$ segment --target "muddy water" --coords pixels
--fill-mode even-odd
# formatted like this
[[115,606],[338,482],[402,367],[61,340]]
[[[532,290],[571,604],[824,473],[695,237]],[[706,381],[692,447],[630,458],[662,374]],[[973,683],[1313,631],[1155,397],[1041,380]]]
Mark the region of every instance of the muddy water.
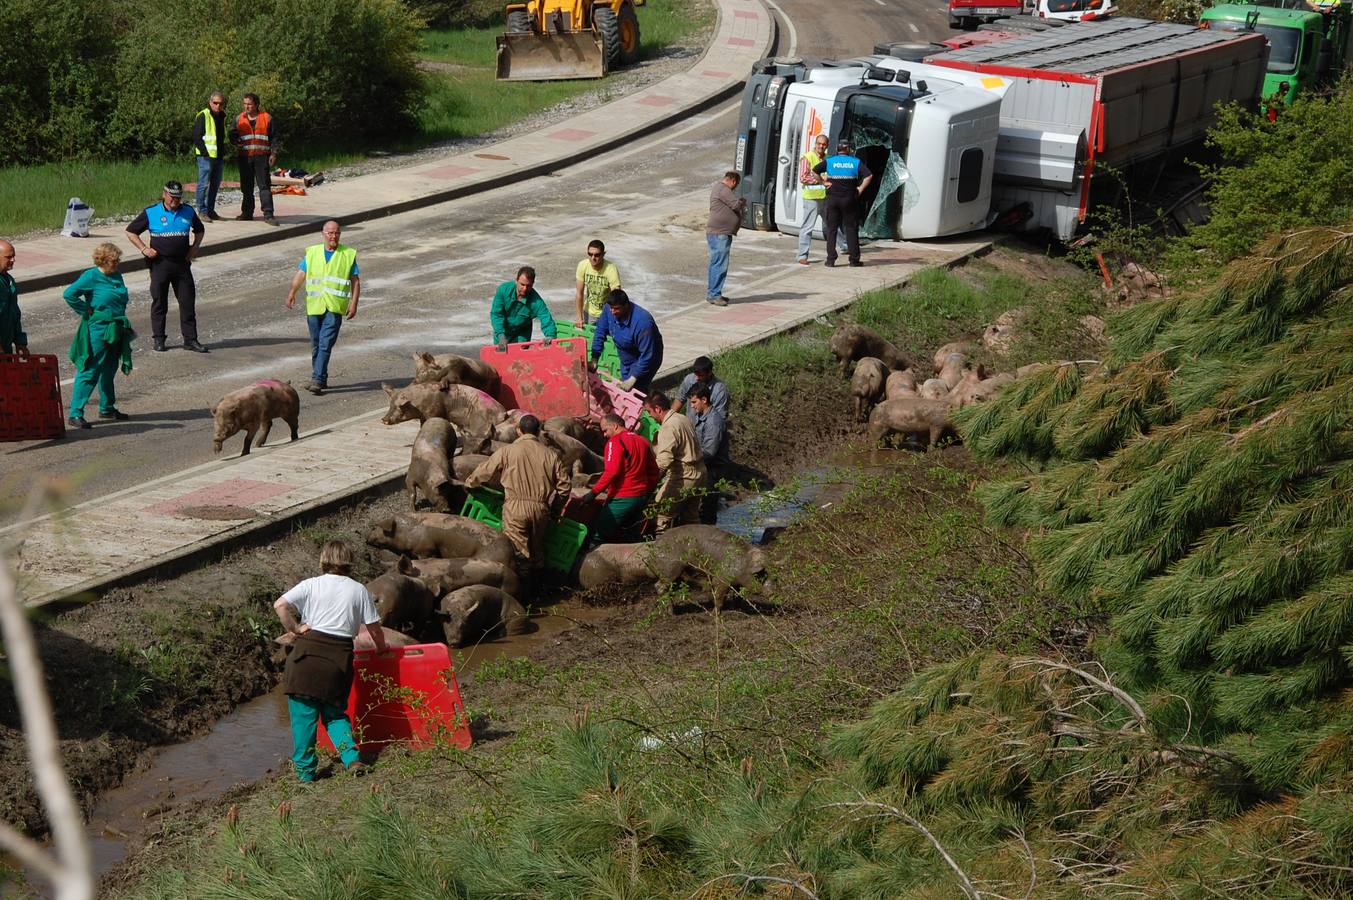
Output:
[[[288,766],[290,743],[286,697],[279,689],[242,704],[222,719],[204,736],[163,750],[148,769],[129,775],[119,787],[104,794],[90,815],[88,833],[97,875],[104,875],[121,862],[163,813],[212,803],[228,790],[263,778]],[[563,604],[531,620],[535,631],[455,651],[456,673],[460,679],[492,659],[523,656],[572,629],[604,617],[605,610]]]

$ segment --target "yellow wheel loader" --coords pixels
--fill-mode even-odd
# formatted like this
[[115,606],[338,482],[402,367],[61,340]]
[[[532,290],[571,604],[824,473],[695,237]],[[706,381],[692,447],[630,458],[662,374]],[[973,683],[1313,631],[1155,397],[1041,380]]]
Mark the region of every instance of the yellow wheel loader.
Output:
[[603,77],[609,70],[638,61],[640,42],[639,22],[634,7],[644,0],[527,0],[506,5],[506,33],[497,38],[497,79],[502,80],[529,80],[536,81]]

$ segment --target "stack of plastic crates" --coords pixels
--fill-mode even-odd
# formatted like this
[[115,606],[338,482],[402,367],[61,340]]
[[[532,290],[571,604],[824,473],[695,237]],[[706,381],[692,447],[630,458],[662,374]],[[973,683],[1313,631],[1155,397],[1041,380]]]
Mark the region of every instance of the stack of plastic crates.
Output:
[[[613,380],[620,381],[620,362],[613,338],[608,336],[604,344],[602,353],[598,360],[598,370],[610,375]],[[569,323],[556,321],[556,332],[558,337],[583,337],[587,341],[589,358],[591,345],[595,332],[595,325],[590,324],[580,327]]]
[[660,426],[658,422],[651,417],[647,411],[641,413],[638,423],[634,430],[637,434],[654,444]]
[[[586,543],[588,532],[587,525],[564,517],[552,523],[546,535],[544,547],[547,567],[566,574],[571,571],[578,553]],[[493,488],[479,487],[470,490],[461,511],[461,515],[487,524],[496,529],[502,530],[502,508],[504,497],[502,492]]]

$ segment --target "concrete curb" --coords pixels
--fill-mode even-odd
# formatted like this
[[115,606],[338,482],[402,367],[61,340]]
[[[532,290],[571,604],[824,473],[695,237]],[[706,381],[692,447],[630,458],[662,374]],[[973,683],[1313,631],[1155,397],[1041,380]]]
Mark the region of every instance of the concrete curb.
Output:
[[[569,167],[601,153],[606,153],[662,130],[686,118],[716,106],[737,95],[745,83],[745,78],[689,105],[681,107],[647,124],[585,149],[479,182],[384,206],[375,207],[352,214],[342,214],[337,217],[344,226],[411,211],[512,185]],[[301,224],[272,228],[256,234],[203,245],[198,257],[234,251],[297,237],[314,236],[315,228],[313,221]],[[69,284],[89,266],[82,265],[78,268],[23,279],[21,285],[25,293]],[[763,55],[774,55],[779,45],[780,29],[774,12],[762,3],[770,24],[771,37]],[[140,271],[149,267],[149,261],[139,258],[124,264],[124,271]],[[714,6],[718,15],[713,31],[716,35],[726,11],[717,1]],[[711,45],[690,68],[704,64],[706,56],[714,49]],[[664,83],[665,79],[647,87]]]
[[[168,577],[209,561],[218,560],[231,552],[285,532],[302,522],[312,520],[342,507],[390,492],[402,483],[406,469],[380,475],[257,521],[249,521],[176,550],[131,566],[115,574],[86,581],[38,596],[23,599],[24,606],[57,610],[76,607],[95,600],[100,592],[159,577]],[[759,343],[779,334],[791,333],[826,314],[834,313],[853,305],[862,295],[858,292],[848,298],[826,308],[817,310],[724,348],[719,352]],[[663,388],[673,385],[685,374],[694,357],[666,365],[656,380]],[[939,264],[951,269],[989,253],[996,242],[987,242]],[[919,273],[934,266],[926,266],[895,280],[888,280],[870,289],[877,290],[903,287]],[[383,407],[349,418],[350,422],[369,417],[376,418],[384,411]],[[17,532],[19,525],[0,530],[0,537]],[[320,431],[333,429],[331,424]]]

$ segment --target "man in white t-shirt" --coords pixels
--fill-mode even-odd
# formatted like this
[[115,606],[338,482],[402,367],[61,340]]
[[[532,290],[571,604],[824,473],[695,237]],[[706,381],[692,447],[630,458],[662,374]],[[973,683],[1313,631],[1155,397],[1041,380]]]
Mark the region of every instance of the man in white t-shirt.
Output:
[[318,778],[315,748],[318,723],[322,721],[346,769],[360,774],[362,764],[345,711],[353,677],[353,641],[359,631],[366,631],[379,653],[387,649],[373,598],[365,587],[351,578],[352,552],[343,541],[328,541],[319,555],[323,575],[300,582],[273,604],[283,627],[298,636],[286,660],[282,687],[287,696],[293,743],[293,761],[298,779],[310,783]]
[[576,288],[575,292],[576,326],[581,327],[591,322],[595,322],[601,317],[607,295],[612,291],[622,287],[621,279],[617,266],[605,259],[605,244],[599,240],[592,240],[587,246],[587,258],[578,263],[575,273]]

